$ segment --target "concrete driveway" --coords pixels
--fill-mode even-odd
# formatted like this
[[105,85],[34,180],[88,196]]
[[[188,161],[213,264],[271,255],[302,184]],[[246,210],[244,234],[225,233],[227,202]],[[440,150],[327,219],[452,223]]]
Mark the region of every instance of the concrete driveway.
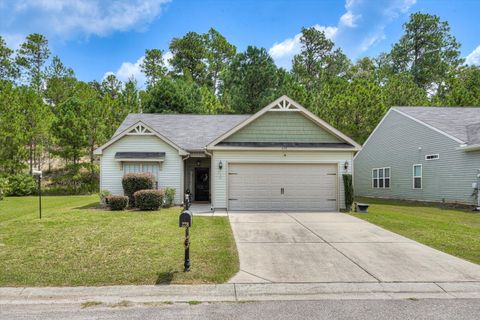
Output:
[[463,281],[480,281],[480,266],[444,253],[346,214],[340,213],[293,213],[277,212],[273,213],[229,212],[229,216],[240,257],[240,272],[229,281],[233,283],[250,283],[271,282],[275,283],[314,282],[440,282]]

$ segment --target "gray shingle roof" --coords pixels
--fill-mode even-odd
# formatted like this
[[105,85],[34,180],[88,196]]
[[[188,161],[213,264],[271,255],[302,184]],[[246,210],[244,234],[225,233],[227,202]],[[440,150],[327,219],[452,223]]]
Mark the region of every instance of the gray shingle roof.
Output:
[[394,107],[394,108],[410,116],[427,124],[452,136],[464,142],[471,143],[468,141],[467,126],[474,124],[480,124],[480,107]]
[[249,115],[202,115],[180,114],[152,114],[145,113],[141,114],[129,114],[114,134],[114,137],[122,132],[137,122],[141,121],[148,125],[184,150],[193,151],[200,151],[211,142],[251,116]]

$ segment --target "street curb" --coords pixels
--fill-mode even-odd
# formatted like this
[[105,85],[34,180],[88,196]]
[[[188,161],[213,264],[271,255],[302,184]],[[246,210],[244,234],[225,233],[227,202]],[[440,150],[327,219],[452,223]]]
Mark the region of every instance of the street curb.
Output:
[[314,300],[377,299],[385,300],[400,299],[450,299],[463,298],[480,299],[480,282],[447,282],[443,283],[427,282],[381,282],[377,283],[276,283],[197,285],[159,285],[87,287],[48,287],[0,288],[0,305],[13,304],[79,304],[90,301],[96,301],[104,303],[116,303],[120,301],[128,301],[136,303],[171,302],[189,302],[193,301],[206,302],[274,301],[287,300]]

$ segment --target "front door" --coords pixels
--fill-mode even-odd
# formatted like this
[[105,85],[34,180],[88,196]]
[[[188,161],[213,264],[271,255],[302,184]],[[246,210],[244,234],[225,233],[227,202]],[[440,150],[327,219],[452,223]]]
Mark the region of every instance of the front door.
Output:
[[210,184],[209,173],[209,168],[195,168],[195,191],[194,200],[197,201],[208,201],[209,199],[209,188]]

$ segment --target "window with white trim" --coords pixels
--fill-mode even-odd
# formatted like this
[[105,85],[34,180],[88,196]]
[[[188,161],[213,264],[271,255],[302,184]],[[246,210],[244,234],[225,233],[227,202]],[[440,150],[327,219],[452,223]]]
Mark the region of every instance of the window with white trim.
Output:
[[372,169],[372,187],[375,188],[390,188],[391,181],[390,171],[391,171],[390,167],[387,167],[383,168],[378,168]]
[[423,172],[422,165],[420,164],[415,164],[417,165],[413,165],[413,188],[416,189],[422,189],[422,178]]
[[431,160],[435,160],[439,159],[439,154],[428,154],[430,155],[425,155],[425,160],[429,161]]

